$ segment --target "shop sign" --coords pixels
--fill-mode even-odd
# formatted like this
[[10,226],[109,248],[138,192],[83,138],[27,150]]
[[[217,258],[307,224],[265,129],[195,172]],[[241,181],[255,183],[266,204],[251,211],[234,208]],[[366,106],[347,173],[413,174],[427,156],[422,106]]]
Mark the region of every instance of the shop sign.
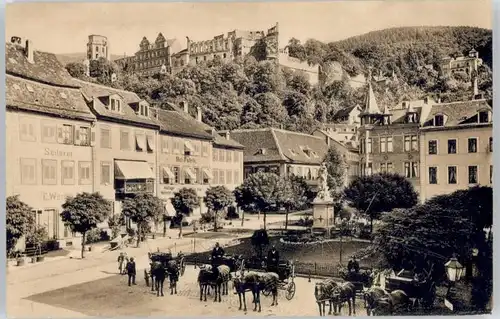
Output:
[[45,148],[44,152],[45,156],[62,157],[71,157],[73,156],[72,152],[63,151],[56,149]]
[[196,160],[194,158],[187,156],[176,156],[176,162],[194,163],[196,163]]
[[61,201],[65,201],[68,196],[71,196],[71,194],[67,194],[55,192],[42,192],[42,196],[44,201],[50,201],[54,200]]

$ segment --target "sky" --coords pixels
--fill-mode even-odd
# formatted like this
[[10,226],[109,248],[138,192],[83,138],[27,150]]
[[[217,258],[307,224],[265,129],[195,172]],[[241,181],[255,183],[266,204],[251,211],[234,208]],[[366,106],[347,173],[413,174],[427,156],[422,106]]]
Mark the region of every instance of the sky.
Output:
[[95,3],[20,3],[8,4],[6,8],[6,41],[12,36],[19,36],[24,39],[30,38],[37,50],[60,54],[67,53],[85,52],[89,34],[97,34],[106,36],[110,45],[110,53],[118,55],[133,55],[139,48],[139,44],[144,35],[153,42],[160,31],[167,38],[177,38],[185,48],[186,35],[193,41],[206,40],[235,29],[245,30],[266,31],[278,22],[281,48],[292,36],[304,42],[311,37],[326,42],[334,41],[377,30],[394,27],[409,26],[450,26],[465,25],[492,29],[492,2],[487,0],[409,1],[351,1],[312,2],[194,3]]

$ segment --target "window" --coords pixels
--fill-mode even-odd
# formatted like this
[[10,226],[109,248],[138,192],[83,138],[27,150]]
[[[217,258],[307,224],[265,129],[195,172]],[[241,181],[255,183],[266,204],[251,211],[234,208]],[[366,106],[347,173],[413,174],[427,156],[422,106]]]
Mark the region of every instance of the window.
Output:
[[468,180],[469,184],[477,184],[478,182],[478,167],[476,166],[468,166]]
[[135,150],[141,152],[146,150],[146,144],[145,135],[141,133],[137,133],[136,131],[135,138],[136,142],[135,144]]
[[380,172],[383,173],[387,172],[387,170],[386,163],[381,163],[380,166]]
[[36,184],[36,159],[30,159],[22,158],[20,159],[21,169],[21,183],[25,185],[31,185]]
[[238,184],[239,182],[239,172],[240,171],[236,170],[234,172],[234,178],[233,180],[234,184]]
[[443,126],[444,124],[444,116],[442,115],[436,115],[434,119],[434,126]]
[[202,155],[203,157],[207,157],[208,155],[208,143],[202,142]]
[[107,162],[101,162],[101,172],[100,177],[101,181],[101,185],[106,185],[111,183],[111,163]]
[[42,183],[45,185],[53,185],[57,184],[57,160],[49,160],[46,159],[42,160]]
[[487,111],[481,111],[478,116],[479,118],[479,123],[488,123],[489,121],[489,112]]
[[361,139],[359,147],[360,149],[360,153],[363,154],[365,153],[365,139]]
[[386,137],[380,137],[380,151],[381,153],[385,153],[386,151],[386,141],[387,141]]
[[100,133],[100,144],[102,148],[111,148],[111,134],[110,129],[106,128],[101,128]]
[[493,152],[493,137],[489,137],[489,152]]
[[47,143],[55,143],[57,142],[56,133],[56,125],[44,124],[42,124],[42,142]]
[[368,166],[366,172],[368,176],[372,175],[373,171],[373,165],[372,163],[368,163]]
[[75,182],[75,178],[74,174],[75,168],[74,161],[70,161],[64,160],[62,161],[61,162],[61,184],[64,185],[73,185]]
[[226,153],[226,162],[231,162],[232,160],[232,152],[228,150]]
[[366,151],[368,154],[372,153],[372,139],[370,138],[367,139]]
[[408,178],[414,178],[418,177],[418,163],[416,162],[405,162],[404,164],[405,176]]
[[410,150],[411,136],[404,136],[404,150],[405,152],[409,152]]
[[36,141],[36,137],[34,131],[34,123],[31,122],[30,119],[25,118],[21,118],[19,119],[20,123],[20,139],[23,141]]
[[428,154],[433,155],[437,154],[438,150],[437,149],[437,140],[430,140],[428,143]]
[[220,149],[219,152],[219,160],[220,162],[224,162],[225,160],[225,150]]
[[413,135],[412,137],[411,135],[411,150],[413,151],[417,151],[419,150],[418,143],[418,137],[417,135]]
[[232,184],[232,182],[233,172],[230,170],[229,169],[226,173],[226,183],[228,184]]
[[74,142],[74,135],[73,137],[74,130],[72,125],[62,125],[59,129],[58,135],[58,139],[60,143],[67,144],[73,144]]
[[237,151],[236,150],[233,154],[233,162],[238,163],[239,161],[239,152]]
[[201,184],[202,178],[202,176],[200,174],[200,168],[194,168],[193,171],[195,178],[196,178],[194,182],[196,184]]
[[75,144],[77,145],[84,146],[90,146],[91,132],[89,127],[80,127],[76,132]]
[[168,153],[169,139],[167,136],[162,136],[161,139],[162,146],[161,144],[162,153]]
[[469,138],[468,141],[468,153],[477,153],[477,138]]
[[449,166],[448,169],[448,184],[456,184],[457,182],[457,167],[455,166]]
[[129,150],[130,148],[130,135],[128,130],[121,130],[120,133],[120,149],[123,150]]
[[391,163],[387,163],[387,171],[388,173],[392,173],[393,171],[393,164]]
[[429,184],[437,184],[437,167],[429,167]]
[[168,169],[168,167],[159,167],[160,172],[161,176],[160,183],[165,184],[170,184],[170,179],[169,175],[164,171]]
[[217,185],[219,180],[219,171],[215,169],[212,170],[213,179],[212,183],[215,185]]
[[457,152],[457,140],[455,139],[451,139],[449,140],[448,141],[448,154],[456,154]]
[[148,113],[149,109],[148,111],[148,106],[144,104],[140,104],[139,107],[139,113],[141,116],[148,117],[149,111]]
[[79,169],[78,167],[79,175],[79,184],[83,185],[92,183],[91,182],[91,162],[79,162]]
[[494,183],[493,182],[493,165],[490,165],[489,178],[490,184]]
[[222,185],[226,184],[225,179],[224,172],[225,171],[221,169],[219,172],[219,184],[223,184]]
[[180,168],[178,167],[173,167],[174,178],[174,182],[175,184],[179,184],[180,182]]

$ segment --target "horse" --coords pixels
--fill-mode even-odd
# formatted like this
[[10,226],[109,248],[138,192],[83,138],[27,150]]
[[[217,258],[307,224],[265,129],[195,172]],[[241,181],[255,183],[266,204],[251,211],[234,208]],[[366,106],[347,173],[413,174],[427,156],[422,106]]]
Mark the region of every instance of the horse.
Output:
[[389,294],[377,300],[376,299],[376,304],[374,309],[372,309],[372,315],[374,316],[383,315],[381,316],[388,315],[393,315],[397,312],[401,311],[404,312],[409,310],[410,304],[410,300],[407,294],[402,290],[394,290]]
[[315,293],[314,291],[316,301],[318,305],[320,316],[324,316],[325,314],[326,301],[330,302],[329,303],[329,315],[333,314],[332,313],[333,297],[333,288],[339,284],[332,279],[326,279],[325,281],[319,282],[315,284]]
[[376,306],[378,300],[383,298],[387,296],[387,292],[381,288],[379,287],[371,287],[370,289],[363,294],[367,316],[370,316],[372,311]]
[[151,265],[151,271],[152,287],[152,291],[156,290],[157,292],[157,296],[164,296],[163,289],[164,283],[166,276],[166,270],[164,266],[161,262],[152,262]]
[[231,279],[230,268],[225,265],[220,265],[217,267],[212,267],[211,265],[207,265],[203,267],[200,267],[200,271],[198,277],[198,281],[200,288],[200,301],[202,301],[204,295],[204,301],[208,300],[207,299],[207,294],[209,286],[213,286],[215,291],[215,296],[214,303],[218,299],[221,303],[221,293],[226,296],[228,293],[228,283]]
[[263,273],[250,271],[245,274],[241,273],[234,277],[234,287],[239,299],[239,310],[242,310],[242,300],[243,298],[244,311],[247,311],[245,292],[248,290],[252,291],[254,307],[253,311],[257,311],[257,305],[258,307],[258,312],[261,312],[260,291],[265,290],[271,291],[273,298],[272,306],[278,305],[277,295],[278,295],[279,276],[275,273]]
[[180,266],[176,260],[171,260],[169,261],[168,261],[166,269],[169,276],[170,288],[171,295],[176,294],[177,294],[177,283],[179,279],[180,267]]
[[[349,315],[356,314],[355,307],[356,289],[353,283],[349,282],[343,282],[333,288],[333,299],[332,297],[334,308],[335,313],[338,304],[338,312],[340,313],[343,303],[347,302],[349,307]],[[352,305],[351,303],[352,300]]]

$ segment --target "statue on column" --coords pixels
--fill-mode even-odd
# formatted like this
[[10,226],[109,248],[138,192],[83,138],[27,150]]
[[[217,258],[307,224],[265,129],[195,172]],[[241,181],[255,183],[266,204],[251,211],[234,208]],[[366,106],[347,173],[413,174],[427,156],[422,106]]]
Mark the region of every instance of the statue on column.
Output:
[[318,192],[316,197],[313,202],[323,201],[322,202],[328,201],[329,202],[333,201],[332,196],[331,198],[330,190],[327,183],[328,174],[327,167],[325,162],[323,162],[320,167],[319,171],[318,184]]

